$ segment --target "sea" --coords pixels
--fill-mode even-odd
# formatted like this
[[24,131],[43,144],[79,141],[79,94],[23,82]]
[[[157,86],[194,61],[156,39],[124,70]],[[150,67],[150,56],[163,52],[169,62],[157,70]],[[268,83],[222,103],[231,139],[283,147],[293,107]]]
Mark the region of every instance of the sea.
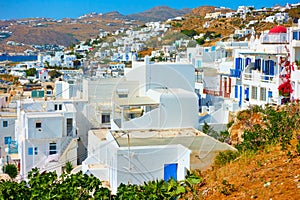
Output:
[[0,55],[0,62],[3,61],[21,62],[26,61],[33,61],[37,60],[37,56],[35,55]]

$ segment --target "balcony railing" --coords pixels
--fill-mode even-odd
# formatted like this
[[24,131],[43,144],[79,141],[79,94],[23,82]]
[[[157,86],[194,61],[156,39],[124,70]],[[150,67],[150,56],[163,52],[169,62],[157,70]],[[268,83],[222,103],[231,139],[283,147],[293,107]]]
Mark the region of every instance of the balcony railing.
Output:
[[222,91],[218,91],[206,89],[203,89],[203,93],[206,94],[208,94],[214,96],[222,96]]
[[258,73],[243,73],[242,78],[243,80],[248,81],[262,82],[267,83],[271,83],[275,84],[276,82],[277,77],[273,75],[266,75]]
[[275,44],[283,44],[288,43],[287,38],[287,34],[285,33],[280,33],[278,34],[264,34],[261,40],[261,43],[265,43],[266,45],[266,43]]
[[17,154],[18,152],[18,145],[17,141],[9,141],[8,146],[8,154]]

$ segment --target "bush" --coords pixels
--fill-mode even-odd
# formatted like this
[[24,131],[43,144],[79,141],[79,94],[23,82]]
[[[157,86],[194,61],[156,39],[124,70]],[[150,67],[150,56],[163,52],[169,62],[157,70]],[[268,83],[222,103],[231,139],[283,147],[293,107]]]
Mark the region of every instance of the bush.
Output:
[[226,150],[228,151],[219,152],[216,157],[214,161],[214,165],[218,167],[224,166],[226,164],[236,159],[240,154],[238,151]]
[[18,172],[18,171],[17,167],[13,164],[8,164],[4,166],[3,167],[3,172],[7,174],[12,178],[15,178],[17,176]]

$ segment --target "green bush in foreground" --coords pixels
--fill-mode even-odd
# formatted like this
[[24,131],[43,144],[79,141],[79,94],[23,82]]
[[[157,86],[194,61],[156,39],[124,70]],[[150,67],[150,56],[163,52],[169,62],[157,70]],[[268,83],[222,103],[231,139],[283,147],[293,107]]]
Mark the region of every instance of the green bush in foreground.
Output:
[[18,173],[18,169],[17,169],[16,165],[12,164],[8,164],[4,166],[3,167],[3,172],[7,174],[12,178],[15,178],[16,177]]
[[80,172],[76,174],[68,174],[64,173],[60,176],[57,176],[56,172],[45,172],[41,173],[35,168],[28,174],[29,181],[27,182],[23,181],[19,183],[11,181],[0,181],[0,200],[15,199],[59,199],[81,199],[85,200],[96,199],[106,200],[110,199],[119,200],[126,200],[130,199],[134,200],[163,199],[176,199],[188,191],[193,191],[196,184],[201,183],[202,179],[193,173],[188,172],[185,181],[176,181],[172,179],[168,181],[159,180],[146,182],[142,185],[136,185],[128,184],[130,185],[121,184],[119,187],[116,195],[112,195],[109,189],[102,186],[101,181],[96,177],[83,174]]

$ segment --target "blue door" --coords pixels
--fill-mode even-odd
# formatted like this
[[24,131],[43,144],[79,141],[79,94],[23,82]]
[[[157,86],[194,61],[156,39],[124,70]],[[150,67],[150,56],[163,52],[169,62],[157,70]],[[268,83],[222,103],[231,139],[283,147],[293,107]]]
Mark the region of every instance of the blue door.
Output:
[[165,164],[164,167],[164,180],[167,181],[171,178],[173,178],[176,182],[177,180],[177,172],[178,164],[176,163],[172,164]]

